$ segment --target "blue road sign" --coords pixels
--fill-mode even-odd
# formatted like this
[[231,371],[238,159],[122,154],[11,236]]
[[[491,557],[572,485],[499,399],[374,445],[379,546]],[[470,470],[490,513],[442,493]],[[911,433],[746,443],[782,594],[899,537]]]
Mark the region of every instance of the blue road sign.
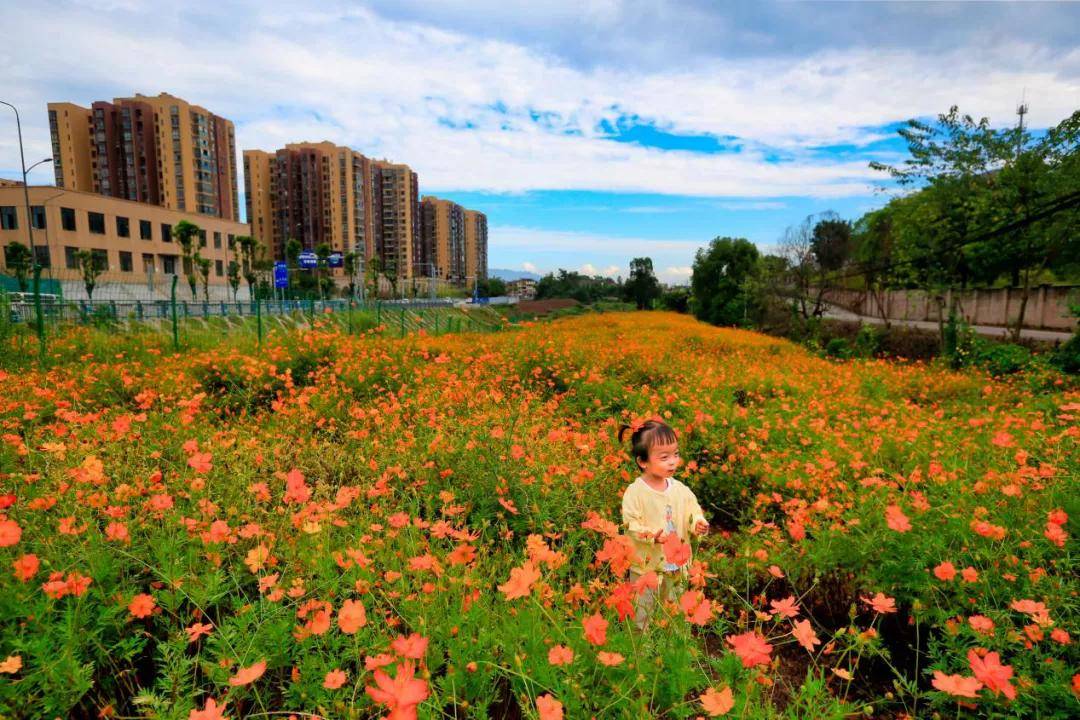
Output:
[[341,267],[343,266],[343,254],[340,252],[332,252],[328,257],[328,266],[332,268]]
[[300,268],[313,269],[317,267],[318,263],[318,256],[313,252],[308,251],[304,252],[301,252],[298,257]]
[[288,275],[288,269],[286,263],[278,261],[274,265],[274,288],[285,288],[289,286]]

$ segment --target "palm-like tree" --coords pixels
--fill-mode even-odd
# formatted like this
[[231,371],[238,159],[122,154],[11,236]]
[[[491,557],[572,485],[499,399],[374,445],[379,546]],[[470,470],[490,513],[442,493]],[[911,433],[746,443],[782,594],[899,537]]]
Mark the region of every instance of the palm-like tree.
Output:
[[196,263],[197,250],[196,240],[200,235],[201,229],[196,225],[186,220],[182,220],[172,228],[172,234],[174,238],[181,247],[183,259],[183,269],[191,291],[193,301],[197,296]]

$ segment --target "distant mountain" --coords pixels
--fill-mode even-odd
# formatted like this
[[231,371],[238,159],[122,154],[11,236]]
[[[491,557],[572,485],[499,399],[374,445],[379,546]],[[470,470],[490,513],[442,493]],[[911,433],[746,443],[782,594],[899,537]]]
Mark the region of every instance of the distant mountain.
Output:
[[524,271],[520,271],[508,269],[497,269],[489,269],[489,277],[498,278],[507,281],[525,278],[539,280],[541,276],[535,273]]

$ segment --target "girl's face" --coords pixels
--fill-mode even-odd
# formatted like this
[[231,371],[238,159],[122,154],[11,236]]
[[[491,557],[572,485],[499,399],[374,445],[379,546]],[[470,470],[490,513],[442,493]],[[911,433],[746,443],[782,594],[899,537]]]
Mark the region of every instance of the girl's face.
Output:
[[672,476],[681,463],[677,442],[665,445],[655,445],[650,448],[648,461],[644,462],[637,460],[643,471],[657,478],[664,478]]

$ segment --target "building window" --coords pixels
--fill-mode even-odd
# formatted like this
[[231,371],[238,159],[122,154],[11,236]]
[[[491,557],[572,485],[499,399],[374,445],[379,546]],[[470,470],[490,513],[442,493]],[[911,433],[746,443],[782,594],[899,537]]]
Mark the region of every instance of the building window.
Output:
[[42,230],[46,229],[46,215],[44,206],[32,206],[31,210],[32,228]]
[[44,245],[35,245],[34,250],[35,256],[37,260],[37,264],[41,267],[46,268],[51,268],[51,258],[48,246]]
[[143,240],[152,240],[152,225],[151,221],[145,220],[140,220],[140,238]]
[[15,206],[0,206],[0,229],[7,230],[14,230],[18,228],[18,224]]
[[235,236],[232,232],[227,235],[227,247],[229,250],[233,250],[235,245]]
[[79,264],[76,255],[78,248],[70,246],[65,246],[65,262],[67,269],[79,269]]
[[94,234],[105,234],[105,217],[103,213],[87,212],[88,218],[89,231]]
[[172,231],[171,225],[166,223],[161,223],[162,242],[172,242],[171,229]]
[[219,250],[222,246],[221,232],[215,231],[213,235],[214,243],[214,248]]
[[116,218],[116,232],[119,237],[127,238],[130,237],[130,233],[129,218],[118,216]]
[[163,274],[176,275],[176,255],[161,255],[162,260]]
[[120,271],[129,273],[133,271],[133,256],[131,252],[123,251],[119,251]]
[[143,253],[142,256],[143,270],[148,274],[153,274],[155,270],[155,266],[154,255],[150,253]]
[[97,268],[102,271],[108,270],[108,254],[106,250],[102,249],[91,249],[90,251],[92,258],[93,265]]
[[223,272],[223,261],[219,259],[215,261],[215,275],[218,277],[222,277],[224,273]]
[[76,221],[75,210],[71,208],[63,208],[62,206],[61,211],[62,228],[66,231],[76,231]]
[[200,228],[199,233],[200,243],[199,247],[207,247],[207,239],[206,230]]

